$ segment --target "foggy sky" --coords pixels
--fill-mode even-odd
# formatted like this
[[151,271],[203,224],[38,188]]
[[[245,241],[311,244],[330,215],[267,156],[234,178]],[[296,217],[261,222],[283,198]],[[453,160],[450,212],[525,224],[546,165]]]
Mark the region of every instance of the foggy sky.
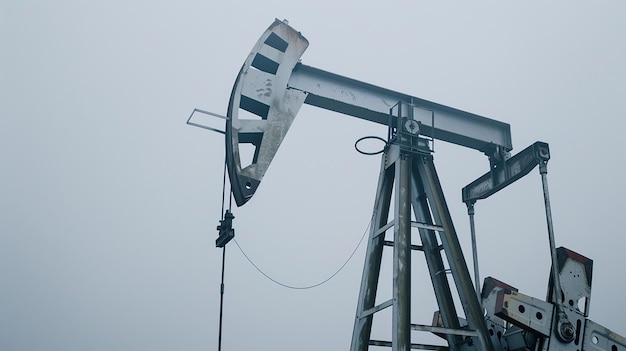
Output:
[[[623,2],[587,2],[461,3],[321,1],[217,2],[213,1],[157,2],[5,1],[0,6],[0,350],[217,350],[221,251],[213,247],[220,213],[224,155],[222,135],[184,125],[193,107],[224,114],[234,79],[254,43],[275,18],[285,18],[311,42],[301,61],[305,64],[509,123],[512,127],[514,153],[539,140],[550,143],[549,180],[557,246],[565,246],[595,260],[590,319],[626,336],[623,273],[623,201],[626,196],[623,134],[626,108],[626,25]],[[386,128],[304,105],[254,198],[244,208],[234,208],[237,242],[265,273],[288,285],[312,285],[328,277],[346,260],[363,234],[372,212],[380,158],[358,154],[352,144],[363,135],[386,136]],[[259,349],[344,350],[349,347],[365,249],[364,244],[337,277],[316,289],[292,291],[276,285],[257,272],[233,244],[227,248],[223,350]],[[534,297],[545,299],[550,263],[540,178],[536,171],[475,208],[481,276],[493,276]],[[471,248],[466,210],[460,199],[460,189],[489,169],[485,155],[437,141],[435,161],[468,263]],[[429,323],[435,307],[429,279],[416,273],[413,277],[413,313],[416,323]],[[387,338],[390,327],[383,318],[374,324],[373,337]],[[390,294],[391,281],[388,273],[381,278],[380,301]],[[415,256],[416,272],[424,267]]]

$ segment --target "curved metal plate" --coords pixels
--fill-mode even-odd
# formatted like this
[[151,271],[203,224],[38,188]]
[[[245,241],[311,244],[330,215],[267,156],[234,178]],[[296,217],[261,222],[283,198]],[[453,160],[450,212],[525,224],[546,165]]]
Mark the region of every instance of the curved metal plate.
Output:
[[[227,114],[226,137],[227,162],[232,190],[237,206],[243,205],[253,196],[294,119],[308,94],[298,90],[288,89],[287,85],[293,69],[308,46],[308,41],[298,32],[288,25],[285,21],[276,20],[260,38],[252,50],[239,73],[232,90]],[[246,146],[248,150],[248,162],[241,163]]]

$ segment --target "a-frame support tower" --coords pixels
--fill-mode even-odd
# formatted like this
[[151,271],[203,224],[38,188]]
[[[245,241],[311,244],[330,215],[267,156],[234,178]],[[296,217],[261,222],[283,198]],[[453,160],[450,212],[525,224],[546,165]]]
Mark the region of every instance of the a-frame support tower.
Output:
[[[460,350],[473,346],[478,350],[493,350],[481,307],[460,246],[433,162],[433,158],[428,146],[428,140],[419,137],[416,129],[413,136],[401,123],[405,119],[398,118],[399,131],[391,136],[383,155],[358,302],[351,347],[353,351],[365,351],[370,345],[391,346],[393,350],[426,349],[443,349],[437,346],[411,342],[411,330],[430,331],[446,338],[449,350]],[[434,325],[411,324],[411,261],[412,251],[421,251],[424,255],[438,306],[437,317]],[[392,299],[375,306],[384,246],[393,247],[393,276]],[[385,308],[392,308],[392,340],[371,340],[372,321],[375,314]],[[465,320],[458,318],[447,273],[450,272],[464,310]],[[411,245],[412,228],[415,228],[422,245]],[[393,229],[393,241],[385,240],[385,234]],[[389,216],[393,197],[393,216]],[[448,264],[449,268],[444,265],[444,254]]]

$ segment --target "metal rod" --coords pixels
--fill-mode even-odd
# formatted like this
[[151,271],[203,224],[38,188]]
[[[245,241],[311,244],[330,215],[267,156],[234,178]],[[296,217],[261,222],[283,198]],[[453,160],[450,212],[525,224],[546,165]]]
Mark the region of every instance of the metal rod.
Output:
[[539,168],[542,180],[543,192],[546,216],[550,249],[552,268],[552,279],[554,288],[553,301],[558,306],[562,305],[561,296],[562,296],[559,272],[558,271],[558,265],[553,226],[550,201],[548,188],[547,173],[547,162],[540,162]]
[[226,247],[225,246],[223,247],[222,262],[221,280],[220,291],[220,304],[219,321],[218,344],[218,351],[221,351],[222,339],[222,332],[223,310],[224,286],[225,266],[225,252]]
[[554,330],[557,337],[561,342],[568,343],[574,340],[576,333],[576,329],[569,319],[567,315],[564,311],[565,302],[563,297],[558,266],[558,261],[555,243],[554,233],[548,187],[547,176],[547,160],[541,162],[539,166],[542,182],[546,216],[551,254],[553,291],[552,301],[555,305],[556,309],[555,313],[556,315],[553,325]]
[[472,203],[467,203],[468,213],[470,224],[471,239],[472,245],[472,249],[474,272],[475,285],[476,293],[480,303],[481,300],[480,281],[478,259],[477,244],[475,227],[474,216],[475,212],[474,207],[474,202],[470,202]]
[[217,132],[221,134],[225,134],[225,131],[193,122],[191,122],[191,118],[192,118],[195,112],[199,112],[205,114],[220,118],[227,120],[229,119],[228,117],[224,116],[214,113],[196,108],[194,108],[187,121],[186,124],[197,127]]

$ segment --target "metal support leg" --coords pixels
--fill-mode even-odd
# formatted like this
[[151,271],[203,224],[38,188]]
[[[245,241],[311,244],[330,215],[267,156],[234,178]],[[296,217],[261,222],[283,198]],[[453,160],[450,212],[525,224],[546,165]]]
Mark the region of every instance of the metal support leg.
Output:
[[[443,273],[446,269],[435,231],[420,228],[419,233],[430,277],[444,327],[452,329],[460,329],[460,325],[447,275]],[[415,218],[418,222],[429,224],[434,224],[428,202],[424,187],[415,164],[417,162],[413,162],[412,187],[412,195]],[[449,334],[446,338],[450,346],[450,350],[457,350],[454,346],[462,343],[462,339],[459,335]]]
[[492,351],[494,350],[483,315],[481,307],[473,286],[466,262],[461,249],[443,193],[431,156],[423,156],[418,163],[420,174],[422,178],[429,197],[431,201],[431,208],[443,227],[444,231],[441,236],[442,242],[459,295],[463,307],[470,327],[476,330],[478,337],[478,350]]
[[406,156],[401,156],[401,159],[395,162],[396,172],[395,218],[394,233],[393,272],[393,317],[392,326],[393,330],[392,343],[392,347],[393,351],[409,351],[410,347],[410,330],[411,323],[410,319],[411,301],[410,285],[411,281],[411,192],[410,184],[411,162],[411,158]]
[[368,349],[371,333],[373,314],[364,313],[374,307],[379,278],[384,242],[384,234],[378,231],[387,224],[391,199],[395,171],[394,167],[385,168],[385,163],[383,158],[379,179],[371,225],[362,278],[351,345],[351,350],[356,351],[364,351]]

